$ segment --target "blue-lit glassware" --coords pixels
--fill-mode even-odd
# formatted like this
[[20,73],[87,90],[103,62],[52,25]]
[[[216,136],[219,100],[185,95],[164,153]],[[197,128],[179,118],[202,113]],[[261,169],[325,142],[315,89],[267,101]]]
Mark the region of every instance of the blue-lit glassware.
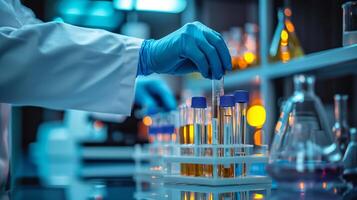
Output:
[[300,183],[315,182],[336,181],[341,172],[341,154],[338,147],[335,143],[335,139],[332,133],[331,127],[328,123],[327,117],[320,99],[315,95],[314,88],[315,77],[311,76],[298,75],[294,77],[294,84],[295,90],[293,95],[286,101],[282,107],[280,117],[277,123],[271,150],[270,160],[268,168],[268,172],[273,178],[279,182],[295,182]]

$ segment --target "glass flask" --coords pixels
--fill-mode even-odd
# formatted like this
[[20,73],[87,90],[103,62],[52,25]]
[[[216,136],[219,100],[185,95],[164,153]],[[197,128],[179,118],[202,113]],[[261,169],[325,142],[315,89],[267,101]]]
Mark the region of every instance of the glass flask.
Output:
[[342,5],[343,11],[343,46],[345,46],[352,45],[357,43],[357,1],[344,1],[346,2]]
[[340,160],[341,160],[341,154],[338,147],[335,143],[333,134],[328,122],[327,117],[320,99],[315,95],[314,88],[315,77],[311,76],[297,75],[294,78],[294,86],[295,90],[293,96],[288,99],[282,107],[280,117],[276,125],[274,137],[272,145],[269,164],[267,168],[268,172],[277,182],[295,183],[298,188],[303,182],[304,188],[314,187],[314,183],[318,182],[337,181],[342,171]]
[[299,57],[304,55],[304,53],[296,34],[294,26],[290,18],[292,14],[291,8],[287,8],[283,9],[278,9],[278,24],[274,34],[269,53],[271,61],[275,62],[280,61],[284,63],[294,58]]

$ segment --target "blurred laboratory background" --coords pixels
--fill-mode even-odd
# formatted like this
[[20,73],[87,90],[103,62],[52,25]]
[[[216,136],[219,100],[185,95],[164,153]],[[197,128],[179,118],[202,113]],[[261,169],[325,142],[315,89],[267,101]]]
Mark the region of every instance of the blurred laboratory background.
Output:
[[[198,171],[200,162],[191,164],[189,159],[179,165],[182,171],[177,174],[188,177],[178,181],[159,182],[161,171],[172,174],[169,170],[174,170],[177,155],[191,155],[197,150],[181,149],[181,154],[176,152],[172,146],[167,150],[165,145],[196,144],[181,140],[177,127],[176,117],[188,120],[181,109],[194,108],[192,96],[206,97],[206,104],[214,104],[211,81],[195,73],[178,77],[167,75],[150,75],[150,78],[163,80],[168,83],[178,102],[177,113],[144,113],[140,105],[133,105],[131,117],[71,110],[54,110],[38,107],[11,107],[10,127],[11,170],[8,187],[15,188],[14,192],[3,198],[24,199],[145,199],[295,199],[356,199],[357,152],[349,152],[355,150],[357,118],[357,1],[327,0],[301,1],[297,0],[77,0],[22,0],[23,4],[32,9],[37,17],[43,21],[57,21],[84,27],[103,29],[116,33],[146,39],[159,39],[190,22],[199,21],[220,33],[228,46],[232,59],[233,70],[224,76],[224,94],[235,94],[236,90],[250,91],[245,101],[247,110],[242,114],[247,117],[246,140],[252,147],[252,157],[262,155],[266,160],[262,163],[243,164],[239,177],[258,175],[267,179],[255,179],[242,185],[234,174],[227,178],[233,180],[224,187],[220,181],[202,185],[199,175],[190,175],[190,165]],[[168,138],[152,137],[159,134],[154,131],[156,122],[167,118],[173,128]],[[171,155],[167,165],[160,165],[162,155]],[[139,174],[140,165],[149,165],[148,172]],[[10,112],[6,105],[2,105],[2,113]],[[284,189],[281,182],[294,182]],[[156,139],[166,144],[158,148]],[[231,161],[238,167],[242,161]],[[319,191],[314,187],[314,180],[318,183]],[[243,156],[250,155],[245,148]],[[245,171],[250,167],[252,175]],[[223,106],[237,106],[229,103]],[[309,188],[315,188],[310,194]],[[255,165],[258,170],[253,173]],[[211,167],[216,164],[209,162]],[[4,117],[2,123],[7,123]]]

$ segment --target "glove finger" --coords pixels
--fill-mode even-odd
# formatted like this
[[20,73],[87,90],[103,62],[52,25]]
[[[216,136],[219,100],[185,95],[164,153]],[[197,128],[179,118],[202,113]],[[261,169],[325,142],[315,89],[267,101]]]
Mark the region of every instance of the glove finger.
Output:
[[195,63],[193,63],[190,59],[186,58],[183,59],[177,63],[178,68],[177,66],[175,72],[176,75],[181,75],[194,72],[197,72],[197,68]]
[[137,91],[135,99],[135,102],[143,108],[146,109],[153,108],[157,108],[158,106],[157,104],[148,91],[144,89],[140,89],[142,90]]
[[164,109],[169,110],[173,110],[175,109],[177,104],[176,99],[173,93],[169,87],[167,85],[160,81],[158,81],[154,83],[156,84],[151,84],[149,88],[149,92],[151,93],[152,98],[160,98],[156,100],[159,101],[161,101],[163,105]]
[[210,78],[209,73],[209,66],[207,60],[205,56],[198,47],[194,40],[189,40],[187,41],[189,43],[184,46],[183,55],[181,55],[191,60],[196,66],[198,70],[202,75],[202,76],[206,78]]
[[206,31],[205,34],[206,38],[210,44],[214,46],[218,52],[219,55],[224,68],[229,71],[232,70],[231,56],[230,56],[228,48],[225,43],[221,35],[216,32],[213,32],[213,30],[210,30],[210,32]]
[[223,75],[225,70],[224,70],[220,59],[217,50],[205,39],[203,39],[198,41],[201,51],[204,52],[205,55],[210,65],[210,68],[212,72],[212,78],[216,79],[220,79]]

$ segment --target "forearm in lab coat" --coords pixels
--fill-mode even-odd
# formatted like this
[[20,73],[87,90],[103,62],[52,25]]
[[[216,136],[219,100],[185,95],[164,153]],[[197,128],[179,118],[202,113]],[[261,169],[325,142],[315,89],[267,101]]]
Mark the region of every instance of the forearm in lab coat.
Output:
[[58,22],[25,25],[19,29],[7,27],[0,27],[0,102],[16,104],[41,106],[58,109],[76,109],[99,112],[121,114],[130,114],[134,93],[134,87],[141,44],[143,40],[118,35],[101,30],[82,28]]

